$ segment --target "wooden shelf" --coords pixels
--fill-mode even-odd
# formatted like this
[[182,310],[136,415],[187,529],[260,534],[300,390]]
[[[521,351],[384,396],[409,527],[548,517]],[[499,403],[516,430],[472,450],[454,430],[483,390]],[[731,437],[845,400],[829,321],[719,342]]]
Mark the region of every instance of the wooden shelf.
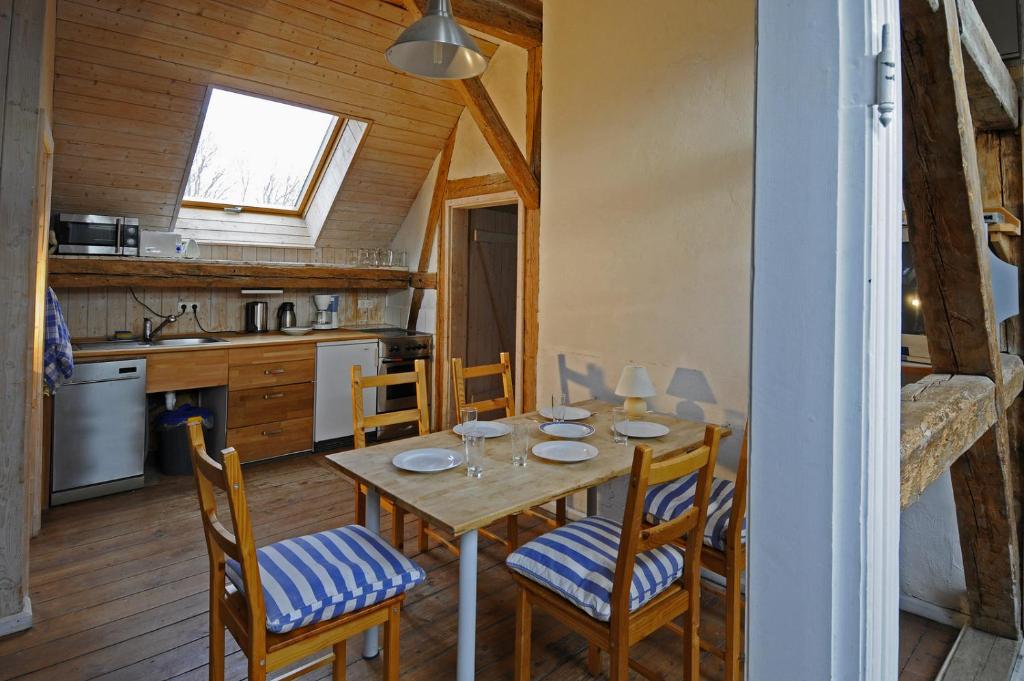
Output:
[[402,289],[410,286],[411,276],[409,271],[389,269],[358,269],[327,265],[220,261],[201,261],[106,257],[50,256],[49,261],[49,284],[56,288],[113,287],[184,288],[190,287],[237,288],[326,289],[334,290],[357,289]]

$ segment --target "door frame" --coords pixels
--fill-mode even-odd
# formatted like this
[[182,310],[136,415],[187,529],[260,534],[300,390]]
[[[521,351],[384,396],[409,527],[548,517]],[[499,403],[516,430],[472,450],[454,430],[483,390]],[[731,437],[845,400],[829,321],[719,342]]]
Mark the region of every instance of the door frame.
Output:
[[435,370],[434,421],[436,429],[444,429],[452,425],[447,421],[451,408],[451,374],[449,369],[452,356],[451,339],[452,317],[451,277],[452,273],[452,240],[457,221],[462,219],[472,209],[506,205],[517,205],[517,240],[515,354],[514,369],[515,412],[519,413],[522,407],[524,307],[523,302],[524,280],[524,254],[525,208],[516,191],[506,191],[446,200],[442,214],[440,245],[438,256],[437,308],[438,312],[435,339]]
[[[899,366],[902,166],[898,0],[795,0],[783,3],[759,1],[756,115],[751,378],[749,587],[747,667],[750,679],[837,680],[896,680],[898,672],[899,590]],[[897,85],[891,123],[883,127],[876,104],[876,60],[885,23],[890,27]]]

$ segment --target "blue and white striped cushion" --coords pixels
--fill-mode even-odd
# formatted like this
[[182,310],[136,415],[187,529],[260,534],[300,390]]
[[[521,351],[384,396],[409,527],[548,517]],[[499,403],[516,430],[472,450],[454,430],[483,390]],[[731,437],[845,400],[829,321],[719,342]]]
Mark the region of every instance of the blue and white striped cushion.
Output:
[[[595,619],[608,622],[611,612],[611,596],[622,525],[612,520],[595,516],[568,524],[530,541],[508,556],[506,563],[512,570],[557,592]],[[637,554],[630,590],[630,611],[636,610],[677,580],[683,574],[683,554],[669,545]]]
[[[419,566],[362,526],[352,525],[282,541],[256,550],[266,609],[268,632],[283,633],[317,622],[328,620],[371,605],[408,590],[423,581],[426,575]],[[239,563],[229,559],[226,563],[226,575],[239,592],[245,590]]]
[[[645,498],[644,509],[650,520],[657,522],[664,522],[674,519],[693,506],[696,489],[697,473],[649,488]],[[704,538],[705,544],[720,550],[725,550],[735,488],[735,482],[714,477],[709,500],[709,506]],[[745,543],[746,537],[746,518],[740,539]]]

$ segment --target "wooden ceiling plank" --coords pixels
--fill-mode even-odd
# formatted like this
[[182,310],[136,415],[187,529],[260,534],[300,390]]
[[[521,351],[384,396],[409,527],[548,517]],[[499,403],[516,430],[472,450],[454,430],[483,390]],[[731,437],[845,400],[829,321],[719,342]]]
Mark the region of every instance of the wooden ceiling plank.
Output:
[[[452,0],[452,9],[458,21],[465,26],[524,48],[533,47],[543,43],[543,30],[542,3],[523,0]],[[426,11],[427,0],[416,0],[418,8],[421,13]]]
[[1010,478],[1012,467],[1002,386],[1003,378],[996,334],[985,225],[982,220],[981,192],[973,126],[967,92],[955,0],[902,0],[901,9],[903,69],[904,157],[904,191],[915,267],[932,364],[937,373],[984,375],[995,384],[996,423],[950,467],[973,627],[1017,640],[1021,635],[1018,533]]
[[960,40],[963,51],[967,88],[974,124],[979,130],[1016,130],[1019,126],[1019,98],[1017,88],[972,0],[957,0],[960,20]]

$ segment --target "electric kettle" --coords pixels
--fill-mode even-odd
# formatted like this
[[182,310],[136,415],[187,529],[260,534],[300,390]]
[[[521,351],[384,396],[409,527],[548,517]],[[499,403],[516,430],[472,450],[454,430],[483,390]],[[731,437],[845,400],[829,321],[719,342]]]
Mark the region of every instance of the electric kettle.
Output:
[[278,325],[278,329],[283,329],[295,327],[297,325],[293,302],[284,302],[279,305],[277,313]]
[[245,331],[248,333],[260,333],[268,331],[268,310],[269,304],[265,301],[254,301],[245,303]]

